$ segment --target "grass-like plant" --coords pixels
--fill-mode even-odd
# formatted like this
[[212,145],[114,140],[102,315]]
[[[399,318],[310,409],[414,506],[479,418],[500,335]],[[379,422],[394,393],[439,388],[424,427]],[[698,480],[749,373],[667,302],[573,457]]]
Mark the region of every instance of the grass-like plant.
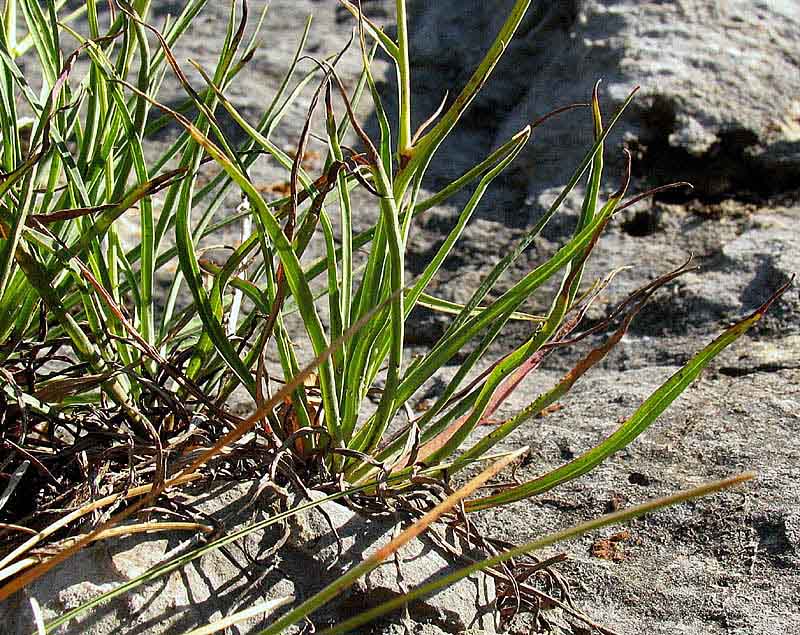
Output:
[[[485,276],[464,306],[442,300],[427,291],[493,181],[514,161],[541,120],[528,126],[432,197],[421,195],[426,170],[496,66],[531,2],[517,0],[491,47],[459,95],[414,131],[412,123],[412,80],[405,0],[397,0],[397,36],[391,39],[346,0],[340,1],[355,17],[364,71],[351,94],[335,72],[339,55],[309,63],[303,54],[308,22],[286,77],[258,122],[249,122],[226,95],[256,49],[256,35],[246,42],[247,6],[233,1],[225,39],[214,70],[194,65],[204,85],[190,82],[171,50],[207,1],[188,0],[179,15],[157,28],[150,24],[150,0],[114,0],[110,23],[103,29],[95,0],[68,16],[61,1],[5,0],[0,39],[0,361],[4,434],[20,449],[15,465],[31,459],[45,470],[62,468],[61,447],[101,432],[112,451],[130,445],[149,449],[136,459],[140,483],[120,474],[111,496],[84,504],[24,541],[7,540],[0,562],[0,597],[4,599],[137,512],[170,487],[205,478],[204,465],[222,460],[246,434],[279,479],[288,474],[328,493],[328,498],[405,496],[419,487],[419,475],[441,480],[491,458],[494,464],[432,509],[384,550],[262,631],[272,634],[308,615],[457,504],[470,513],[535,496],[586,473],[645,431],[716,355],[756,323],[785,288],[713,341],[655,391],[613,434],[563,466],[493,494],[463,501],[520,453],[498,453],[500,442],[535,415],[564,396],[581,376],[608,354],[651,295],[688,268],[666,273],[630,296],[600,324],[581,330],[584,312],[614,276],[584,284],[584,265],[614,214],[642,198],[626,199],[629,173],[611,196],[602,195],[604,142],[633,95],[604,123],[597,88],[587,104],[596,139],[549,210]],[[555,384],[481,437],[479,428],[553,349],[575,345],[598,333],[606,336]],[[555,254],[500,293],[495,286],[581,182],[586,191],[574,234]],[[472,194],[421,275],[408,280],[405,261],[414,219],[467,187]],[[46,626],[48,633],[92,606],[178,568],[205,552],[316,504],[318,500],[238,531],[164,564]],[[610,515],[535,542],[468,569],[486,568],[564,538],[739,482],[738,478]],[[405,331],[411,311],[419,305],[450,314],[448,328],[428,352],[410,362],[404,355]],[[29,549],[94,510],[128,499],[123,510],[41,563]],[[312,89],[311,107],[292,157],[270,139],[300,92]],[[370,68],[376,45],[396,67],[398,121],[390,122]],[[252,165],[265,155],[286,170],[290,194],[268,202],[250,176]],[[229,226],[243,228],[243,239],[221,266],[202,259],[202,240]],[[458,368],[429,410],[404,420],[407,403],[448,364]],[[490,349],[510,320],[531,326],[527,340],[500,359],[489,359]],[[180,132],[163,155],[150,162],[143,146],[150,135],[177,122]],[[355,232],[353,189],[369,193],[375,223],[366,232]],[[353,113],[365,93],[371,97],[380,133],[371,139]],[[168,107],[159,99],[166,74],[176,78],[187,94],[183,105]],[[310,144],[321,137],[327,155],[320,174],[309,174],[302,160]],[[139,214],[140,242],[126,249],[117,224],[122,215]],[[254,413],[243,420],[224,406],[236,388],[250,394]],[[557,281],[546,315],[530,316],[527,302]],[[224,135],[218,119],[223,111],[241,128],[246,141],[236,145]],[[271,380],[264,361],[266,350],[276,351],[284,381]],[[42,77],[26,77],[16,62],[23,55],[35,56]],[[156,291],[156,276],[172,267],[177,271],[165,298]],[[200,444],[192,431],[197,414],[212,424]],[[396,603],[330,630],[344,633]],[[319,241],[326,255],[315,261],[304,257],[311,241]],[[233,213],[223,205],[229,192],[240,193],[242,203]],[[289,314],[300,315],[304,333],[294,333],[286,326]],[[90,33],[84,36],[70,26],[84,12]],[[220,169],[205,185],[198,180],[211,161]],[[378,393],[378,409],[368,415],[365,400]],[[352,130],[361,149],[347,148],[344,137]],[[323,130],[313,131],[314,111],[322,111]],[[307,349],[315,359],[304,367],[299,363]],[[89,69],[79,79],[74,76],[79,61]],[[18,10],[28,30],[18,35]]]

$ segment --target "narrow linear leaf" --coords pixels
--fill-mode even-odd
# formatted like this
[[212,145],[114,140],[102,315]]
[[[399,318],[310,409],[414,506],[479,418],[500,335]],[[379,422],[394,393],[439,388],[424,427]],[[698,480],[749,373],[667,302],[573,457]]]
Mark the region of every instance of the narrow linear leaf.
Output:
[[476,511],[506,504],[540,494],[587,473],[610,456],[628,445],[650,426],[655,420],[698,376],[703,369],[723,350],[744,334],[762,318],[772,304],[786,292],[791,284],[790,280],[749,316],[733,325],[696,355],[648,398],[626,422],[604,441],[567,464],[533,480],[495,495],[471,501],[467,505],[467,511]]

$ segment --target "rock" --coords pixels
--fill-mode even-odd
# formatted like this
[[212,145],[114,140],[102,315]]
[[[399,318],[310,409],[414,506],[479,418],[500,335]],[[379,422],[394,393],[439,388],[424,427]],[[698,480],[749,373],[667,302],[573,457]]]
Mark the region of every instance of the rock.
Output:
[[433,625],[417,625],[413,627],[408,627],[405,625],[391,624],[381,631],[381,635],[408,635],[410,632],[414,635],[444,635],[446,632]]
[[800,513],[796,512],[791,512],[786,514],[784,518],[785,536],[788,543],[796,556],[800,559]]
[[[735,377],[760,372],[775,372],[782,369],[791,369],[800,368],[800,360],[797,356],[797,351],[800,351],[800,335],[790,335],[786,337],[775,337],[760,339],[752,339],[744,346],[726,350],[717,359],[717,363],[720,373]],[[795,416],[800,416],[800,405],[787,399],[787,414],[791,414],[793,409]]]
[[[431,165],[430,178],[437,187],[463,172],[530,121],[559,106],[586,100],[596,79],[602,79],[601,99],[606,121],[636,84],[642,88],[606,144],[606,191],[616,188],[621,172],[621,144],[634,151],[634,178],[630,192],[683,179],[695,184],[693,192],[661,196],[655,204],[641,203],[613,220],[588,264],[587,279],[595,279],[622,265],[632,267],[617,278],[592,312],[595,320],[639,286],[693,256],[702,269],[678,280],[659,293],[630,329],[633,336],[674,335],[690,339],[697,333],[715,332],[756,306],[798,270],[799,237],[793,229],[799,210],[794,192],[800,182],[800,18],[796,2],[761,3],[688,0],[672,3],[626,0],[552,0],[533,4],[494,73]],[[487,194],[431,290],[446,299],[464,302],[486,272],[552,203],[591,142],[591,129],[585,109],[558,116],[536,130],[527,148]],[[423,120],[436,108],[446,89],[456,95],[486,51],[486,42],[496,34],[514,0],[492,3],[469,0],[454,12],[449,3],[414,2],[411,19],[416,121]],[[551,254],[572,234],[582,195],[577,190],[497,286],[501,292]],[[466,191],[445,209],[432,211],[420,221],[422,231],[414,232],[410,267],[420,271],[452,224],[459,204],[469,195]],[[798,292],[790,291],[759,326],[757,334],[798,333]],[[641,346],[642,363],[686,360],[688,353],[676,354],[681,347],[658,341]],[[450,318],[419,310],[412,315],[423,325],[412,344],[429,344]],[[531,311],[547,310],[555,281],[532,298]],[[528,336],[524,325],[512,324],[503,345],[506,349]],[[706,339],[685,343],[692,349]],[[785,193],[787,202],[772,200]]]
[[[291,520],[292,533],[288,544],[305,557],[294,563],[315,578],[315,584],[326,584],[336,579],[389,542],[398,532],[394,522],[365,518],[338,504],[328,502],[316,509],[296,515]],[[452,555],[444,553],[425,537],[413,540],[400,550],[399,577],[397,564],[391,558],[361,579],[338,601],[336,610],[343,615],[352,614],[404,593],[403,588],[411,590],[459,568],[459,564]],[[485,633],[495,633],[493,578],[481,575],[474,578],[465,579],[409,606],[410,617],[416,622],[436,626],[449,633],[462,633],[470,629],[480,629]],[[336,528],[339,535],[338,545],[330,525]],[[324,495],[317,492],[311,492],[316,501]],[[286,556],[286,566],[290,565],[290,558]]]
[[[182,569],[118,597],[62,626],[56,633],[81,633],[86,635],[182,633],[263,602],[288,598],[296,594],[295,582],[287,578],[273,566],[264,566],[244,555],[256,556],[276,540],[275,530],[252,533],[239,543],[241,552],[212,551]],[[47,622],[136,577],[160,561],[188,538],[186,533],[166,532],[150,536],[139,535],[99,542],[82,551],[0,606],[0,622],[8,635],[27,634],[35,631],[29,598],[37,598]],[[240,514],[239,509],[249,498],[250,483],[216,486],[200,495],[195,506],[220,521],[230,514],[236,514],[239,522],[247,522],[249,514]],[[254,633],[268,625],[276,612],[272,610],[238,624],[239,633]]]
[[[370,521],[333,502],[322,505],[341,537],[343,552],[337,560],[336,540],[322,513],[310,510],[294,518],[290,524],[292,535],[287,547],[263,560],[258,556],[277,542],[283,532],[276,528],[252,533],[225,551],[213,551],[176,572],[120,596],[70,622],[55,632],[94,635],[172,634],[185,632],[259,603],[293,598],[306,599],[393,538],[394,524],[390,521]],[[183,534],[169,532],[152,536],[137,536],[100,542],[84,550],[0,606],[0,623],[4,624],[3,635],[27,635],[35,630],[29,598],[37,598],[47,622],[134,578],[159,563],[188,537]],[[455,569],[458,565],[428,540],[414,540],[401,551],[401,584],[394,561],[383,564],[323,609],[314,618],[319,624],[336,622],[415,587]],[[410,606],[410,615],[421,634],[462,633],[474,627],[484,634],[494,633],[494,586],[491,577],[482,576],[462,581]],[[227,517],[231,529],[250,521],[251,512],[241,512],[242,506],[250,499],[251,483],[240,483],[214,487],[194,502],[198,509],[221,522]],[[275,608],[239,624],[239,633],[255,633],[267,626],[280,611]]]
[[[558,570],[570,580],[580,580],[582,591],[574,587],[582,612],[614,632],[662,635],[701,633],[721,635],[732,631],[720,626],[747,616],[743,633],[795,632],[800,624],[794,600],[800,579],[798,506],[800,491],[796,486],[800,453],[796,438],[800,425],[788,401],[798,402],[800,370],[758,371],[739,378],[707,372],[635,442],[584,477],[537,498],[499,510],[484,519],[487,527],[515,542],[532,539],[602,513],[612,493],[623,500],[622,508],[703,482],[747,471],[758,474],[753,482],[729,492],[654,513],[638,521],[594,533],[559,547],[571,555],[571,561]],[[572,392],[561,401],[564,408],[515,432],[502,446],[505,451],[529,443],[537,459],[518,472],[520,479],[532,479],[565,462],[553,440],[567,438],[571,448],[582,453],[604,438],[677,368],[648,365],[631,371],[597,370],[578,382]],[[596,539],[626,529],[631,533],[624,562],[602,564],[586,553]],[[503,413],[509,417],[531,398],[524,391],[511,397]],[[542,371],[528,384],[538,390],[555,382],[558,374]],[[630,478],[634,472],[652,477],[647,488]],[[797,359],[799,348],[785,350]],[[570,506],[556,504],[555,498],[574,504]]]
[[[721,329],[725,323],[752,311],[800,270],[800,238],[795,230],[797,209],[772,210],[755,213],[742,228],[743,232],[732,240],[724,242],[718,252],[706,261],[699,272],[684,277],[679,281],[680,297],[670,296],[668,301],[684,306],[687,317],[686,322],[692,321],[699,326],[702,322],[717,323]],[[796,289],[790,289],[776,304],[755,330],[751,337],[763,336],[766,332],[781,339],[799,334],[798,321],[800,298]],[[771,355],[760,347],[762,359],[755,363],[766,365],[797,365],[789,360],[779,361],[780,356],[786,357],[794,347],[777,346],[783,353],[774,351]]]
[[[560,106],[586,100],[595,81],[602,78],[606,118],[637,84],[642,88],[608,145],[610,160],[616,159],[620,141],[639,149],[638,174],[657,184],[690,176],[699,197],[740,196],[743,191],[770,193],[795,188],[800,174],[800,17],[795,1],[773,2],[683,0],[676,2],[625,0],[551,0],[533,4],[495,73],[472,106],[451,153],[447,153],[443,177],[475,160],[485,142],[495,147],[532,120]],[[513,0],[491,3],[469,0],[456,12],[448,2],[417,2],[412,16],[415,81],[425,109],[441,98],[444,90],[459,91],[487,48],[487,40],[497,33]],[[590,141],[591,131],[585,110],[559,116],[537,130],[529,149],[515,169],[528,184],[528,198],[547,187],[563,184]],[[524,190],[508,188],[497,197],[505,206],[491,212],[499,222],[526,198]],[[464,137],[473,138],[474,152],[462,152],[469,142]]]

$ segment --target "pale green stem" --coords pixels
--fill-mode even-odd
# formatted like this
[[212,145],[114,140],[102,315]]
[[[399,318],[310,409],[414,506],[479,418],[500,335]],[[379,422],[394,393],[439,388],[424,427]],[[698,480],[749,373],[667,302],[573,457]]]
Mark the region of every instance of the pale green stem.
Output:
[[17,44],[17,4],[16,0],[6,0],[4,10],[5,15],[4,17],[6,29],[6,38],[9,50],[13,52]]
[[411,120],[411,85],[406,4],[405,0],[396,0],[397,24],[397,41],[399,52],[396,65],[398,78],[398,85],[400,108],[399,133],[399,154],[401,158],[409,156],[412,143]]
[[398,174],[394,182],[395,200],[401,200],[404,193],[417,172],[425,167],[436,150],[444,139],[452,130],[487,80],[512,39],[531,3],[531,0],[517,0],[508,17],[491,47],[464,88],[448,110],[434,127],[416,142],[409,162]]

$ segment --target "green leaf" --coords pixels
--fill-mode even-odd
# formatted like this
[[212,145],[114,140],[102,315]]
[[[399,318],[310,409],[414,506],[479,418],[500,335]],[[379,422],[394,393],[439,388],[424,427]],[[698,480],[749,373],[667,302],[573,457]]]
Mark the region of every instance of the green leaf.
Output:
[[704,368],[723,350],[744,334],[762,318],[773,302],[789,288],[788,282],[753,313],[730,327],[695,356],[651,395],[626,422],[604,441],[572,461],[538,478],[495,495],[471,501],[467,505],[468,511],[482,510],[535,496],[587,473],[610,456],[628,445],[650,426],[661,413],[696,379]]

